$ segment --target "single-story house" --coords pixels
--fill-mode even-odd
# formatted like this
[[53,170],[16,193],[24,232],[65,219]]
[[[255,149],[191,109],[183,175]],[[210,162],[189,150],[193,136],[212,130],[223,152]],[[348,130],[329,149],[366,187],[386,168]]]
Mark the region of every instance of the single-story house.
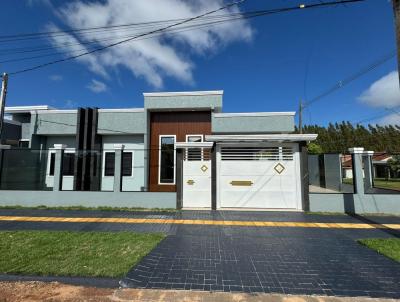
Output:
[[[56,144],[64,146],[62,169],[62,191],[114,191],[115,151],[122,148],[122,176],[121,193],[138,192],[176,192],[178,208],[213,208],[280,209],[301,210],[308,193],[308,184],[302,176],[307,173],[304,161],[307,156],[306,142],[316,140],[316,134],[295,134],[294,120],[295,112],[266,112],[224,113],[222,109],[223,91],[193,91],[189,92],[166,92],[144,93],[144,108],[108,109],[84,108],[59,110],[45,106],[28,106],[6,107],[7,120],[21,128],[17,145],[36,151],[46,157],[44,167],[35,184],[49,190],[54,186]],[[25,188],[3,185],[2,189],[15,190]],[[14,181],[22,186],[23,182]]]
[[[377,152],[372,155],[372,160],[371,162],[373,167],[372,171],[373,171],[374,178],[393,178],[400,177],[389,167],[388,161],[393,158],[391,155],[385,152]],[[351,155],[343,155],[342,160],[342,168],[343,174],[345,178],[353,178],[352,164],[352,160]]]

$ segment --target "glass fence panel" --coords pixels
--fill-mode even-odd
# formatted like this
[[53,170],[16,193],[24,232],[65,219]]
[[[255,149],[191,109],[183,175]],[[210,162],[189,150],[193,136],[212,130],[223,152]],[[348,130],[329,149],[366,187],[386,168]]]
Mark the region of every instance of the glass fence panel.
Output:
[[[81,150],[64,152],[62,186],[62,191],[100,191],[109,192],[114,191],[114,185],[116,169],[115,165],[116,161],[115,154],[115,149],[104,149],[100,150],[83,151]],[[131,192],[134,191],[146,191],[144,176],[144,149],[125,148],[122,153],[120,170],[121,174],[121,191]]]
[[121,191],[126,192],[148,191],[145,181],[145,166],[144,162],[145,158],[145,152],[143,149],[131,148],[131,149],[126,147],[123,151],[122,158],[122,165],[121,169],[122,175],[122,180]]
[[365,189],[366,193],[377,194],[400,194],[400,154],[393,154],[383,152],[375,153],[368,158],[367,156],[363,156],[364,176],[364,182],[366,190]]
[[352,159],[351,155],[335,154],[324,154],[312,155],[310,154],[308,158],[309,180],[309,189],[310,193],[354,193]]
[[1,152],[0,185],[1,190],[53,190],[53,183],[49,180],[48,176],[51,169],[54,171],[54,166],[52,167],[48,164],[49,150],[18,149],[3,149]]

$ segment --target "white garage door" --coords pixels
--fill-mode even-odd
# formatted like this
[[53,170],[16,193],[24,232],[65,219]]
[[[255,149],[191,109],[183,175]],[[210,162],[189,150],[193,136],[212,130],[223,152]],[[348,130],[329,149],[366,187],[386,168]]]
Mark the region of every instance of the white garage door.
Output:
[[265,147],[221,147],[220,152],[219,169],[219,207],[224,208],[245,208],[280,209],[299,209],[301,205],[299,156],[297,144],[284,144]]

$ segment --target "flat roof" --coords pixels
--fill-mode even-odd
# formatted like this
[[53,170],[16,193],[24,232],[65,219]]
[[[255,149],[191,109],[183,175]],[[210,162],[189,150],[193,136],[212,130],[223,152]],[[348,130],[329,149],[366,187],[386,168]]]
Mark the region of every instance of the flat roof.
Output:
[[239,117],[247,117],[245,116],[254,117],[274,116],[294,116],[295,114],[296,113],[291,111],[289,112],[252,112],[232,113],[214,113],[214,117],[219,118]]
[[252,135],[205,135],[205,141],[214,142],[246,142],[267,141],[265,142],[272,141],[276,141],[281,142],[279,141],[293,142],[308,141],[312,141],[316,139],[318,135],[316,134],[256,134]]
[[191,91],[171,92],[159,92],[143,93],[143,96],[146,97],[154,97],[183,96],[195,96],[214,95],[223,95],[223,90],[216,90],[214,91]]
[[35,105],[33,106],[6,106],[5,108],[5,112],[8,113],[30,113],[31,111],[44,110],[52,110],[56,108],[46,105]]

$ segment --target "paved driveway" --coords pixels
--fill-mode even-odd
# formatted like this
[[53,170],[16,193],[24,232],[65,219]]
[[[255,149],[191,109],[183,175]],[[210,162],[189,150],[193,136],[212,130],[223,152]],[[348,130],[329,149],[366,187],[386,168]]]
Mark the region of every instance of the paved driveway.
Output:
[[[0,229],[63,229],[93,231],[98,230],[118,231],[125,230],[166,232],[169,236],[122,279],[121,284],[127,287],[146,288],[181,289],[224,291],[267,292],[291,294],[316,294],[329,295],[385,297],[400,298],[400,264],[376,253],[356,243],[356,239],[372,237],[392,237],[389,231],[384,229],[313,228],[288,226],[270,227],[194,225],[167,223],[151,224],[91,223],[30,222],[4,221],[0,223]],[[258,212],[208,212],[210,211],[171,213],[134,213],[71,211],[24,211],[0,211],[0,215],[58,216],[77,217],[113,217],[159,219],[181,219],[231,221],[259,221],[343,223],[384,223],[399,224],[399,217],[371,217],[361,220],[346,216],[309,215],[300,213]]]

